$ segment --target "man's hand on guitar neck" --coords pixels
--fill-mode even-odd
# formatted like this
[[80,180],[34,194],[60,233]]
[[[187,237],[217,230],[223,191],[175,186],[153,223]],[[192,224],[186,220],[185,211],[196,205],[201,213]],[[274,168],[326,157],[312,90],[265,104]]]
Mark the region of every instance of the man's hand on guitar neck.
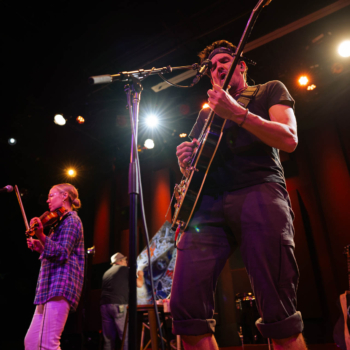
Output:
[[191,142],[184,142],[180,144],[177,148],[176,155],[178,159],[178,163],[180,168],[180,171],[185,175],[186,168],[189,166],[190,161],[193,154],[197,149],[199,145],[199,141],[198,140],[194,138]]

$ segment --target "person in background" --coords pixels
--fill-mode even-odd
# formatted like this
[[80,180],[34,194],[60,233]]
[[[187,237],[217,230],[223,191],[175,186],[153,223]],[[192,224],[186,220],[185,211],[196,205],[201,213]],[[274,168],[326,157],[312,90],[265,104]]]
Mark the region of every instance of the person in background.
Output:
[[[100,308],[102,320],[102,328],[104,340],[104,350],[114,350],[117,335],[121,341],[122,339],[125,325],[126,315],[129,297],[129,269],[127,266],[127,257],[118,252],[111,257],[111,267],[104,273],[102,281],[102,289],[100,303]],[[139,288],[143,286],[144,280],[143,275],[143,271],[138,271],[136,284]],[[124,343],[124,350],[128,350],[128,333],[127,331]]]

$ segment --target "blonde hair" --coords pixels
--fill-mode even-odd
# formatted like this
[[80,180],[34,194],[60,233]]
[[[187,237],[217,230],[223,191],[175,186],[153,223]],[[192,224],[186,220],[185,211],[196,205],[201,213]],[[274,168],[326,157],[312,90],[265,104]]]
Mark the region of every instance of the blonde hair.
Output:
[[73,209],[74,210],[76,210],[80,208],[81,206],[81,202],[79,198],[78,190],[72,185],[68,183],[62,183],[64,184],[59,184],[52,187],[58,189],[60,193],[64,193],[65,191],[68,195],[68,198],[69,202]]

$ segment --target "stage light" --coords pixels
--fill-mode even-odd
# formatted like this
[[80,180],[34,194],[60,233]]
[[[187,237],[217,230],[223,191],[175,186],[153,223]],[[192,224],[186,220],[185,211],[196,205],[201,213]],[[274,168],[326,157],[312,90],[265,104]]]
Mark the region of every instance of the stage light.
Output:
[[66,119],[60,114],[56,114],[54,118],[54,123],[58,125],[62,126],[66,124]]
[[154,141],[151,139],[147,139],[144,144],[144,146],[148,149],[153,149],[155,145],[154,146]]
[[314,90],[316,87],[316,85],[312,84],[308,86],[307,89],[309,91]]
[[78,116],[76,119],[76,120],[79,124],[83,124],[85,121],[85,120],[82,116]]
[[204,109],[209,108],[209,104],[208,103],[204,103],[202,107],[202,109]]
[[307,85],[307,84],[309,80],[307,76],[301,76],[298,81],[301,86],[303,86]]
[[348,40],[341,43],[338,48],[338,52],[340,56],[345,57],[350,57],[350,40]]
[[76,175],[76,171],[73,169],[68,169],[67,174],[71,177],[75,177]]
[[18,142],[17,141],[15,138],[10,138],[9,137],[8,142],[10,145],[14,145]]
[[149,115],[146,119],[146,122],[149,128],[150,126],[151,128],[156,127],[158,123],[158,119],[157,116],[153,115]]
[[186,133],[182,133],[178,136],[181,138],[183,138],[187,136],[187,134]]

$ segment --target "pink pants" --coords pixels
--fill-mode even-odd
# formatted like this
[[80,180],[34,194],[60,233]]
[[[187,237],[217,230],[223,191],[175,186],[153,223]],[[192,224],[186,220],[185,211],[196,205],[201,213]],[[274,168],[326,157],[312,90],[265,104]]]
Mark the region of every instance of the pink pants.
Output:
[[41,349],[50,350],[55,350],[60,349],[60,340],[68,315],[70,309],[70,305],[64,297],[56,297],[42,305],[37,305],[32,321],[25,338],[25,350],[37,350]]

